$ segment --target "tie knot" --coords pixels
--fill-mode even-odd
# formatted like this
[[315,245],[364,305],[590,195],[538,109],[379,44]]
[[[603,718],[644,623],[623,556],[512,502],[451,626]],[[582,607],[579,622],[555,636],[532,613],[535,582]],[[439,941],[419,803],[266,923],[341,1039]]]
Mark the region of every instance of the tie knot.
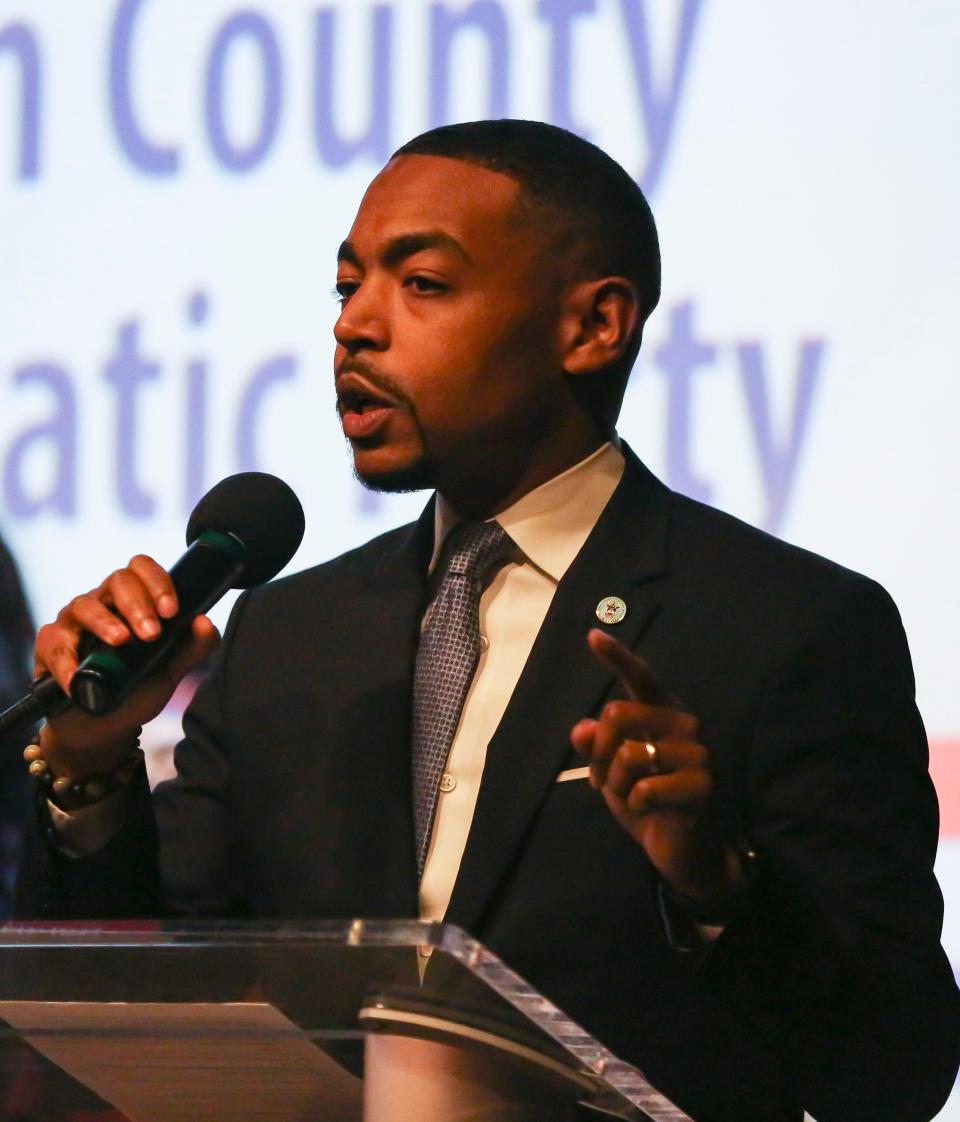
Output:
[[514,542],[496,521],[460,523],[450,531],[443,545],[443,555],[442,570],[444,574],[455,574],[482,581],[489,571],[503,563],[514,548]]

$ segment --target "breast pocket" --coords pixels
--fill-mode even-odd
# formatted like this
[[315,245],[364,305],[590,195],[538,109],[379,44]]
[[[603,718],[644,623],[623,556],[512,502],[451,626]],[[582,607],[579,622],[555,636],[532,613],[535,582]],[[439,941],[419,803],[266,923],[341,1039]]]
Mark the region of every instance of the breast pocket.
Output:
[[560,773],[565,778],[557,778],[546,800],[545,811],[563,813],[605,809],[602,797],[598,791],[591,786],[586,776],[572,775],[566,778],[566,773]]

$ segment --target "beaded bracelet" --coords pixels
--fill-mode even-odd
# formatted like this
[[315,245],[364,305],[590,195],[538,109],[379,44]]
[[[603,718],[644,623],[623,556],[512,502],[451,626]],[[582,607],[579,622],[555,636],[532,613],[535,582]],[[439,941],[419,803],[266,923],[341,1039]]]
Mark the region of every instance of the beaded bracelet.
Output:
[[65,811],[75,811],[95,804],[128,784],[143,761],[143,752],[138,741],[134,751],[114,768],[112,772],[102,775],[95,775],[83,780],[74,780],[67,777],[55,777],[43,756],[41,746],[33,743],[25,748],[23,755],[29,766],[28,771],[37,781],[47,796],[56,806]]

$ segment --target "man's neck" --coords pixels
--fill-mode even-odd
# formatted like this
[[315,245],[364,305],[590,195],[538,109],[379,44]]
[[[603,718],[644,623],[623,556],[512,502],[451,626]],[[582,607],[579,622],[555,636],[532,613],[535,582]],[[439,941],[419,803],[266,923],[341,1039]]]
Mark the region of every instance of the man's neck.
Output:
[[437,489],[458,520],[485,520],[495,517],[516,503],[526,495],[588,458],[606,443],[616,440],[615,431],[604,433],[593,433],[590,438],[554,455],[531,460],[509,478],[501,481],[478,465],[469,482],[465,481],[463,486],[441,486]]

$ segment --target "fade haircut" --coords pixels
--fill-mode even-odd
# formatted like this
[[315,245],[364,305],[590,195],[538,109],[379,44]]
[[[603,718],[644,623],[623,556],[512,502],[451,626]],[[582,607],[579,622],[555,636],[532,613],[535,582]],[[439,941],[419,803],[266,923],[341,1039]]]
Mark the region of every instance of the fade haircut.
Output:
[[642,191],[621,166],[597,146],[564,129],[543,122],[512,119],[500,119],[445,125],[421,134],[399,148],[393,155],[441,156],[456,159],[508,175],[519,183],[523,205],[568,244],[581,246],[591,267],[599,270],[597,275],[619,275],[631,280],[639,293],[640,323],[627,358],[631,365],[639,348],[643,324],[658,302],[660,294],[660,253],[655,221]]

